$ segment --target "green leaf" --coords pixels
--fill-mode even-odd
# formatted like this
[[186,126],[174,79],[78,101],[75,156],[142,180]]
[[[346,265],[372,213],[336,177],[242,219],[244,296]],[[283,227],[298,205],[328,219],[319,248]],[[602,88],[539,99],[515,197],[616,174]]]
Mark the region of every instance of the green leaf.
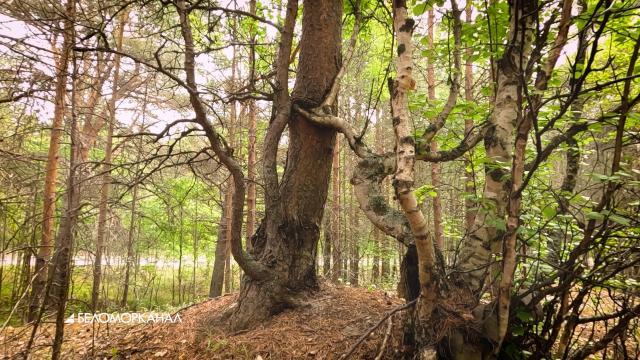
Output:
[[516,336],[520,336],[524,334],[524,328],[521,326],[513,326],[512,329],[511,333]]
[[554,207],[548,206],[543,209],[542,213],[546,220],[547,219],[552,219],[557,214],[557,210]]
[[609,219],[619,224],[627,226],[630,225],[630,220],[622,216],[614,214],[609,215]]
[[519,308],[516,312],[516,317],[523,322],[528,323],[526,322],[531,322],[533,319],[533,317],[531,313],[527,310],[523,308]]
[[586,217],[589,219],[598,220],[602,220],[604,219],[604,215],[598,212],[590,212],[586,214]]
[[413,9],[413,14],[416,16],[422,15],[427,9],[428,2],[423,2],[421,3],[416,5]]

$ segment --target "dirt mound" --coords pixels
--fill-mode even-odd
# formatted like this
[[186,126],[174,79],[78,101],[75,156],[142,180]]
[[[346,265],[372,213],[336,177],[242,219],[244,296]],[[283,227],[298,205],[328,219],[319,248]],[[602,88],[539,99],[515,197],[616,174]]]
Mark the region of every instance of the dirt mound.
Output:
[[[329,285],[325,284],[315,296],[308,300],[308,305],[283,312],[267,322],[253,329],[236,333],[229,333],[219,315],[234,306],[237,295],[229,295],[199,303],[177,312],[182,322],[129,325],[70,324],[66,325],[63,359],[107,359],[252,359],[339,359],[369,329],[380,321],[387,312],[401,305],[404,301],[382,291]],[[392,359],[397,357],[401,341],[401,321],[399,313],[391,317],[393,326],[387,321],[362,342],[351,359]],[[6,330],[0,338],[0,357],[14,358],[26,344],[28,332],[25,328],[14,328]],[[45,324],[38,338],[32,358],[48,358],[53,330],[52,324]]]

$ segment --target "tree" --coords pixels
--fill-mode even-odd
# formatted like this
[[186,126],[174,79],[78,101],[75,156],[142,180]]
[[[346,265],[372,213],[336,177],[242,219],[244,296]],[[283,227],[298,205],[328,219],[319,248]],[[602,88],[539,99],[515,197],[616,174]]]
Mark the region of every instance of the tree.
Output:
[[60,143],[63,131],[63,122],[66,108],[65,103],[66,90],[70,53],[73,46],[73,20],[70,16],[75,8],[75,1],[69,0],[66,6],[68,17],[64,23],[63,44],[57,61],[55,101],[55,107],[45,173],[43,200],[43,212],[42,235],[39,248],[36,257],[36,276],[32,290],[28,318],[30,322],[34,320],[40,303],[47,276],[47,264],[50,259],[54,234],[54,225],[56,194],[56,184]]
[[226,250],[228,246],[227,239],[227,210],[229,207],[228,202],[229,204],[230,199],[225,192],[223,196],[223,201],[221,206],[222,210],[218,223],[216,247],[215,248],[214,262],[209,290],[209,297],[214,298],[222,295],[222,292],[224,280],[224,270],[226,259]]
[[[543,146],[542,137],[586,89],[582,88],[596,53],[600,35],[606,26],[601,22],[591,41],[592,50],[590,60],[571,68],[570,75],[574,80],[556,115],[540,129],[538,116],[544,105],[543,97],[568,37],[571,1],[559,3],[560,16],[543,17],[537,1],[514,1],[509,3],[509,23],[506,46],[495,63],[494,88],[488,120],[479,132],[466,134],[463,140],[450,150],[434,152],[430,148],[431,142],[443,127],[456,103],[459,85],[461,32],[460,11],[455,1],[451,1],[451,10],[448,14],[454,42],[449,94],[444,106],[417,139],[410,129],[409,93],[417,87],[412,75],[413,63],[412,57],[414,21],[409,17],[405,1],[394,1],[394,26],[397,42],[396,77],[390,81],[392,120],[396,136],[396,150],[394,154],[372,154],[359,144],[344,119],[310,115],[316,122],[329,124],[344,134],[362,158],[352,179],[361,207],[376,226],[409,246],[404,265],[402,290],[407,301],[417,301],[412,316],[410,342],[415,345],[420,356],[429,358],[439,352],[444,355],[438,345],[442,340],[452,345],[451,358],[489,358],[511,348],[504,346],[506,339],[513,341],[507,330],[515,323],[511,303],[520,301],[532,313],[545,295],[535,295],[533,300],[514,294],[514,273],[518,263],[516,250],[521,214],[522,195],[538,166],[556,147],[569,140],[572,135],[589,127],[583,122],[569,126]],[[462,241],[460,251],[450,273],[446,270],[443,258],[419,206],[413,189],[415,161],[442,162],[458,158],[482,140],[485,148],[485,189],[472,231]],[[393,175],[395,191],[403,213],[399,213],[385,202],[380,186],[386,175]],[[431,325],[445,322],[447,311],[454,311],[466,322],[481,324],[480,330],[473,330],[462,323],[444,331]],[[535,132],[536,155],[532,164],[527,162],[527,142],[533,128]],[[576,258],[586,255],[579,244],[562,265],[574,267]],[[575,273],[563,271],[564,277],[560,282],[565,295],[575,279]],[[600,240],[591,236],[595,223],[590,221],[581,244],[597,244]],[[591,22],[598,18],[606,23],[610,19],[607,14],[596,10],[586,17]],[[620,119],[624,119],[628,92],[622,91]],[[623,82],[627,91],[634,71],[629,69]],[[488,305],[479,302],[488,289],[492,300]],[[529,296],[551,284],[536,284],[536,290],[525,291]],[[635,49],[628,65],[630,69],[636,65]],[[552,25],[557,25],[554,39],[549,36]],[[596,208],[599,212],[607,201],[605,196]],[[624,316],[620,318],[622,328],[628,319]],[[419,5],[423,13],[429,3]],[[457,301],[455,310],[447,306]],[[597,8],[608,6],[600,2]],[[555,292],[547,287],[547,294]],[[472,341],[478,335],[481,341]],[[542,55],[548,46],[547,56]]]
[[[79,32],[74,50],[84,55],[82,75],[72,81],[71,141],[81,143],[80,160],[88,145],[100,138],[100,110],[87,110],[87,104],[100,104],[94,88],[86,101],[77,100],[81,83],[101,87],[121,57],[121,73],[148,71],[146,88],[153,94],[152,112],[178,114],[158,133],[145,126],[137,134],[110,118],[122,139],[102,164],[114,185],[111,231],[120,231],[128,241],[111,246],[118,257],[126,253],[125,287],[133,286],[135,298],[156,296],[161,282],[151,278],[148,287],[139,286],[140,265],[128,270],[134,258],[166,252],[178,261],[177,273],[171,270],[171,302],[184,300],[185,251],[193,244],[192,287],[195,292],[197,254],[218,235],[209,295],[221,295],[224,281],[232,288],[229,250],[243,273],[238,304],[228,314],[233,331],[254,325],[287,308],[298,306],[318,288],[316,263],[320,227],[324,220],[324,270],[328,276],[333,252],[333,278],[358,283],[360,244],[373,261],[374,282],[387,287],[392,269],[387,241],[394,237],[406,251],[401,264],[400,294],[406,299],[405,345],[411,356],[461,359],[525,357],[526,350],[535,358],[583,358],[624,340],[637,318],[638,306],[627,274],[638,262],[637,155],[638,58],[640,43],[634,18],[639,10],[629,2],[516,0],[476,5],[474,22],[470,3],[422,1],[357,1],[290,1],[273,7],[257,2],[226,8],[213,1],[146,1],[98,8],[99,16],[81,14],[75,25]],[[68,191],[57,241],[50,293],[63,314],[75,230],[79,178],[91,179],[75,172],[77,148],[71,149]],[[3,249],[12,247],[10,233],[19,222],[30,224],[25,215],[38,209],[24,205],[28,197],[12,188],[1,193],[21,195],[23,205],[3,205]],[[114,29],[121,14],[135,12],[128,27],[133,34],[147,36],[144,46],[110,44],[104,31]],[[184,191],[194,180],[221,204],[205,213],[220,226],[206,226],[191,209],[203,203],[204,190]],[[585,346],[578,346],[576,328],[605,322],[606,333]],[[581,309],[607,291],[617,310],[600,306],[595,316],[586,315]],[[373,236],[359,226],[353,199],[374,226]],[[253,218],[260,194],[264,194],[265,215],[252,235]],[[19,91],[2,91],[8,102],[33,95],[33,89]],[[97,59],[110,59],[95,79],[86,79]],[[139,136],[138,157],[124,151],[131,136]],[[271,116],[264,130],[255,116],[268,110],[271,105]],[[249,140],[237,129],[245,113],[249,122]],[[81,139],[76,139],[76,113],[85,120]],[[6,149],[3,140],[1,158],[17,157]],[[134,91],[126,103],[140,105]],[[326,208],[330,181],[334,197]],[[351,175],[352,192],[345,187],[347,174]],[[99,150],[88,158],[103,159]],[[95,117],[86,133],[87,118]],[[390,111],[380,109],[389,99]],[[1,183],[24,183],[2,178]],[[342,32],[352,35],[342,43]],[[460,95],[464,75],[464,100]]]
[[[444,249],[444,240],[442,218],[442,210],[441,199],[439,193],[441,172],[439,163],[431,163],[431,180],[435,195],[432,199],[433,213],[433,234],[436,244],[441,250]],[[429,61],[427,68],[428,96],[430,102],[436,100],[435,93],[435,66],[433,61]],[[430,9],[428,12],[428,42],[429,50],[434,51],[434,10]],[[432,140],[430,144],[430,152],[438,152],[438,141]]]
[[[247,211],[246,230],[247,236],[246,243],[249,247],[251,243],[251,236],[255,233],[256,213],[256,144],[257,109],[254,99],[248,101],[248,122],[247,177]],[[251,44],[249,56],[250,68],[249,80],[251,84],[251,87],[255,87],[255,51],[256,33],[255,24],[252,23],[249,31],[251,39]],[[256,0],[250,0],[250,13],[256,15]]]
[[[287,89],[289,60],[291,52],[291,43],[298,4],[293,0],[288,2],[276,67],[276,92],[274,102],[274,113],[265,138],[263,151],[264,161],[262,177],[265,183],[265,215],[253,240],[251,253],[261,268],[260,272],[244,267],[245,273],[241,287],[238,307],[233,315],[233,326],[239,328],[260,321],[281,310],[296,304],[295,295],[317,289],[318,285],[315,271],[316,251],[324,205],[327,196],[332,154],[335,141],[335,131],[314,124],[301,114],[292,110],[292,104],[305,109],[321,105],[334,109],[335,94],[329,99],[325,96],[332,88],[341,63],[341,23],[342,1],[305,1],[303,13],[301,43],[296,83],[290,98]],[[276,154],[278,141],[282,132],[288,124],[289,145],[284,173],[279,181],[276,171]],[[233,257],[238,258],[237,247]],[[236,189],[236,196],[243,194]]]
[[[113,147],[113,133],[116,121],[116,106],[118,99],[118,85],[120,77],[120,69],[121,55],[117,54],[114,57],[114,67],[112,85],[112,94],[108,105],[109,113],[109,121],[105,149],[105,154],[103,172],[103,183],[101,189],[96,242],[96,246],[93,275],[93,280],[91,300],[92,310],[96,312],[98,305],[101,279],[102,275],[102,255],[104,250],[105,228],[108,214],[107,203],[109,198],[111,181],[110,176]],[[128,14],[123,12],[116,31],[116,50],[121,53],[122,50],[123,34]],[[123,301],[126,305],[126,299],[128,287],[128,275],[125,279]],[[137,197],[137,186],[134,189],[134,198],[132,206],[132,215],[135,210],[135,204]],[[132,216],[132,225],[133,223],[133,214]]]
[[332,267],[331,280],[336,283],[338,282],[341,277],[342,271],[342,250],[344,245],[340,238],[341,234],[340,227],[340,212],[341,208],[340,193],[340,157],[339,144],[336,142],[332,156],[332,175],[331,190],[332,194],[331,211],[331,216],[330,229],[326,230],[330,232],[330,238],[325,237],[326,240],[330,239],[332,255]]

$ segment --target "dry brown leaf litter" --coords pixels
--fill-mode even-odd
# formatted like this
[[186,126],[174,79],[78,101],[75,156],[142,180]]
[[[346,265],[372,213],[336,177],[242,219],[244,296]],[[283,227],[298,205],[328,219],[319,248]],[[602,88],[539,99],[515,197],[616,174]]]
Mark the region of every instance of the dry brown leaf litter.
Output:
[[[225,323],[219,320],[219,315],[234,306],[237,295],[230,295],[202,302],[180,312],[181,323],[125,325],[120,323],[93,327],[89,324],[68,324],[65,328],[65,341],[63,347],[63,359],[249,359],[253,360],[262,359],[338,359],[363,334],[383,317],[385,313],[402,304],[403,300],[379,290],[371,291],[364,289],[323,284],[321,290],[308,301],[308,305],[283,312],[267,322],[251,330],[232,334],[227,331]],[[6,329],[0,336],[0,358],[17,357],[28,341],[28,329],[24,327]],[[386,326],[381,326],[356,351],[352,359],[375,359],[383,340]],[[39,334],[32,355],[32,359],[48,359],[54,328],[53,324],[45,324]],[[394,359],[399,351],[401,340],[401,315],[394,315],[394,330],[388,340],[383,359]]]

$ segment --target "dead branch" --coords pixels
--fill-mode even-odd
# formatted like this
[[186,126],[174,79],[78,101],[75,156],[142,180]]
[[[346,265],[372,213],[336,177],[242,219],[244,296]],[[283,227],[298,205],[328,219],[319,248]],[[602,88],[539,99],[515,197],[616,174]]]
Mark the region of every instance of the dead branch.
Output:
[[409,308],[414,305],[418,301],[415,298],[414,300],[395,308],[386,314],[382,319],[363,334],[358,340],[345,354],[340,357],[340,359],[344,360],[349,358],[363,341],[389,318],[396,313],[404,310]]

